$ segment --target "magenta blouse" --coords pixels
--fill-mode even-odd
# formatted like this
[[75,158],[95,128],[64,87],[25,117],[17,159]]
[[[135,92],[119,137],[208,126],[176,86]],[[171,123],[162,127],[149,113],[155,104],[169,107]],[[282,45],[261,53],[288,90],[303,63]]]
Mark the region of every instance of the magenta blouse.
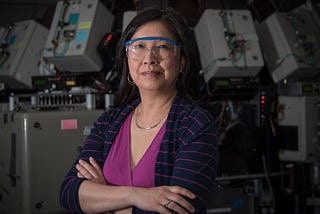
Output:
[[165,122],[162,126],[143,156],[137,164],[131,171],[130,139],[130,123],[134,112],[133,110],[126,119],[119,132],[112,146],[109,154],[104,164],[103,171],[104,176],[108,185],[122,186],[150,187],[155,187],[154,179],[155,165],[157,156],[161,142],[165,132]]

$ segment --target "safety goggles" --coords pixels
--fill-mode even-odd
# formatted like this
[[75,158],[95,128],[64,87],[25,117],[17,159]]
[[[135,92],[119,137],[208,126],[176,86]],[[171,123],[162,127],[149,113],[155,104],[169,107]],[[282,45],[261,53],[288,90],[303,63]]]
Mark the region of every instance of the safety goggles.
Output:
[[[177,55],[179,47],[183,46],[180,42],[166,38],[160,37],[142,37],[126,41],[124,44],[128,58],[139,61],[140,60],[141,60],[151,51],[153,55],[159,59],[160,60],[167,60],[171,59]],[[148,47],[151,43],[152,47]]]

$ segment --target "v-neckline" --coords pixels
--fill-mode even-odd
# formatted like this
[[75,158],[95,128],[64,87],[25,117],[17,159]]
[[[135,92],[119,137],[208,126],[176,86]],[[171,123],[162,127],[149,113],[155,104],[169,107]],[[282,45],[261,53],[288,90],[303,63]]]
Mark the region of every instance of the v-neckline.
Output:
[[[155,141],[162,132],[163,126],[167,125],[165,120],[164,122],[161,126],[152,140],[152,141],[146,150],[137,163],[134,167],[132,167],[131,162],[131,134],[129,134],[128,139],[128,145],[127,145],[129,149],[128,148],[128,152],[129,154],[127,156],[129,160],[128,160],[130,168],[129,168],[130,170],[131,176],[133,172],[134,174],[135,169],[141,165],[141,162],[143,162],[149,152],[150,152],[151,148],[153,148]],[[126,130],[130,133],[131,133],[130,128],[130,126],[128,126],[128,129],[130,130]],[[130,120],[132,120],[133,115],[132,113]]]

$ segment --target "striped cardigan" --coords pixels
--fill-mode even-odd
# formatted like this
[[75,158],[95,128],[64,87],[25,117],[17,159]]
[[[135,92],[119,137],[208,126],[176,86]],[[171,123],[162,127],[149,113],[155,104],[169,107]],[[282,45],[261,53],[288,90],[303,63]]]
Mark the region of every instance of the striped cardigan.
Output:
[[[188,189],[196,195],[196,199],[189,200],[196,209],[196,213],[206,213],[205,203],[213,186],[213,182],[217,172],[219,154],[218,150],[216,126],[213,118],[210,113],[196,104],[177,96],[170,110],[166,124],[166,129],[157,157],[155,169],[155,186],[168,185],[177,185]],[[85,180],[77,177],[77,172],[75,165],[79,159],[88,160],[90,156],[94,157],[101,167],[102,167],[119,130],[126,118],[135,107],[139,104],[140,100],[136,100],[122,108],[116,108],[103,113],[96,121],[91,131],[83,145],[83,148],[77,159],[65,177],[61,186],[60,195],[60,201],[62,206],[72,211],[82,213],[79,203],[78,196],[78,190],[81,183]],[[153,213],[144,211],[134,207],[132,213]]]

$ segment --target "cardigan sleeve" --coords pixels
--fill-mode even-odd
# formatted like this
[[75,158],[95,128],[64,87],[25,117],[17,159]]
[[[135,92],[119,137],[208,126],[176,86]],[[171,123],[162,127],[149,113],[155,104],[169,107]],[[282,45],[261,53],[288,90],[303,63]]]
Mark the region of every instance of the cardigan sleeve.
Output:
[[178,148],[176,152],[172,174],[170,181],[170,185],[177,185],[188,189],[196,195],[196,199],[190,201],[196,209],[196,213],[206,213],[206,209],[205,204],[209,197],[209,195],[213,188],[214,184],[214,180],[217,174],[219,155],[215,122],[210,115],[204,112],[199,112],[201,114],[189,115],[187,125],[182,126],[180,130],[183,134],[179,138]]
[[[213,188],[218,166],[219,156],[216,124],[212,115],[207,111],[195,105],[178,100],[170,113],[167,122],[167,127],[165,136],[161,144],[156,165],[155,178],[156,186],[167,185],[184,187],[192,192],[196,195],[196,199],[190,199],[186,198],[195,208],[197,213],[206,213],[206,203]],[[156,213],[154,212],[144,211],[134,206],[132,213]]]
[[106,124],[105,115],[101,115],[96,121],[90,133],[87,137],[83,145],[81,152],[72,165],[66,176],[64,178],[61,185],[60,192],[60,202],[61,206],[71,211],[78,213],[83,213],[80,207],[78,195],[78,192],[80,185],[85,179],[77,177],[77,172],[76,165],[80,159],[88,161],[90,156],[94,157],[98,164],[102,167],[103,165],[103,161],[104,133],[103,128]]

